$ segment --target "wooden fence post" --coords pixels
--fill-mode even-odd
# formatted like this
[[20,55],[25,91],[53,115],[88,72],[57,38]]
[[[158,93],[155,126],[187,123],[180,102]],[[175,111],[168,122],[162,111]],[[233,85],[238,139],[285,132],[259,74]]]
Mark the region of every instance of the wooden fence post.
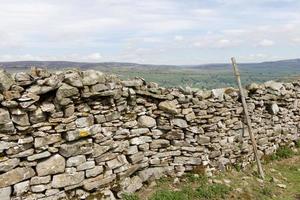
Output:
[[259,174],[262,179],[264,179],[264,173],[260,160],[258,156],[257,147],[256,141],[254,135],[252,131],[251,120],[249,116],[247,105],[245,98],[244,93],[242,86],[240,77],[240,73],[237,66],[236,61],[234,57],[231,58],[234,74],[236,78],[240,93],[245,117],[247,124],[250,137],[252,144],[255,157],[257,163],[258,171]]

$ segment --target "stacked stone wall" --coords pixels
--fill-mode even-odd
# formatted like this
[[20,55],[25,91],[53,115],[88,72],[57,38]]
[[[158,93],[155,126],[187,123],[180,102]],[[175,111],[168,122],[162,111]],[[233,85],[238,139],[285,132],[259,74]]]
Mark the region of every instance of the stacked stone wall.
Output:
[[[92,70],[82,71],[73,70],[51,73],[44,69],[33,68],[30,72],[21,72],[10,74],[1,69],[0,74],[0,199],[38,199],[49,200],[76,196],[83,199],[93,191],[103,191],[103,199],[121,198],[122,194],[135,192],[148,183],[165,175],[180,176],[198,166],[204,167],[208,175],[214,170],[225,169],[227,165],[240,164],[244,166],[252,162],[254,158],[250,140],[246,126],[243,122],[243,114],[238,91],[233,88],[225,88],[206,91],[188,88],[163,88],[152,82],[147,83],[143,79],[121,80],[115,76]],[[260,156],[272,154],[281,145],[292,145],[299,139],[300,103],[300,82],[284,83],[270,81],[263,84],[252,84],[247,87],[247,101],[258,146]]]

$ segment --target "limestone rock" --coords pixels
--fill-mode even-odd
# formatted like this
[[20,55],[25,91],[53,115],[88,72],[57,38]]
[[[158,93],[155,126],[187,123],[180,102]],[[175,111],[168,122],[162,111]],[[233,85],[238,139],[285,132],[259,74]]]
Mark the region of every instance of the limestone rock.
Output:
[[9,73],[8,74],[5,70],[1,69],[0,70],[0,92],[6,91],[9,90],[12,85],[16,83],[15,82],[14,80]]
[[87,86],[94,85],[98,83],[104,83],[105,81],[105,77],[104,73],[103,73],[99,71],[91,70],[87,70],[82,72],[83,80],[82,78],[83,85]]
[[66,166],[69,167],[75,167],[81,164],[86,162],[86,159],[84,155],[80,155],[76,156],[68,158],[67,163],[66,161]]
[[56,93],[56,97],[59,101],[65,98],[66,98],[78,95],[79,94],[79,90],[75,87],[71,86],[67,84],[62,84],[62,86],[60,86]]
[[10,199],[12,191],[10,186],[8,187],[0,188],[0,199],[3,200],[10,200],[11,198]]
[[60,173],[64,172],[65,168],[65,158],[58,154],[55,154],[49,158],[37,164],[36,169],[38,176],[43,176]]
[[10,114],[9,113],[6,109],[0,108],[0,125],[3,125],[7,123],[11,122]]
[[160,109],[166,112],[173,114],[177,114],[180,112],[178,112],[176,103],[173,101],[162,101],[164,102],[160,102],[158,106],[159,108]]
[[29,85],[32,84],[34,79],[32,79],[34,78],[30,76],[30,74],[23,72],[18,72],[14,75],[16,76],[14,77],[17,84],[23,86]]
[[20,161],[20,159],[16,158],[12,158],[14,159],[9,159],[5,161],[0,162],[0,172],[7,172],[11,170],[17,166],[19,165]]
[[76,172],[74,173],[68,173],[55,175],[54,174],[53,179],[51,184],[53,188],[60,188],[72,185],[75,185],[81,183],[84,179],[84,172]]
[[140,127],[152,128],[152,127],[156,126],[156,120],[154,118],[147,116],[142,116],[138,118],[138,123]]
[[187,122],[183,119],[177,118],[176,118],[172,120],[172,123],[176,126],[180,127],[181,128],[187,128],[188,126]]
[[23,181],[25,182],[21,182],[14,185],[14,194],[17,196],[21,196],[29,191],[30,187],[29,181]]
[[35,175],[35,171],[32,168],[28,167],[24,167],[22,168],[16,168],[5,173],[0,175],[0,188],[6,187],[12,185],[13,185],[20,182],[30,178],[34,176]]
[[72,86],[77,87],[83,87],[82,78],[78,72],[74,71],[70,71],[72,70],[68,71],[64,74],[64,82]]

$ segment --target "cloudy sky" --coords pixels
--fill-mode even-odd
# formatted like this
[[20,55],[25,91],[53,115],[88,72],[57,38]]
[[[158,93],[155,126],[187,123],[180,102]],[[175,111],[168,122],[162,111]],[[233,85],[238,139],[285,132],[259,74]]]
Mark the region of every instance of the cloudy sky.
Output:
[[240,62],[251,62],[295,58],[300,58],[300,0],[294,0],[143,0],[21,0],[0,0],[0,61],[29,60],[62,60],[95,62],[110,61],[131,62],[161,64],[191,64],[228,62],[231,56],[235,56]]

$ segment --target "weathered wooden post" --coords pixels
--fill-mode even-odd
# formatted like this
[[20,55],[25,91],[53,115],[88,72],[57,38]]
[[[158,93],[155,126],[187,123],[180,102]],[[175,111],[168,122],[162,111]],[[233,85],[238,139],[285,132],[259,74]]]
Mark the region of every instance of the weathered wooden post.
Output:
[[264,173],[260,160],[258,156],[257,147],[256,141],[254,135],[252,131],[251,120],[249,116],[247,105],[245,98],[244,93],[242,86],[240,77],[240,73],[237,66],[236,61],[234,57],[231,58],[234,74],[236,78],[240,93],[243,107],[244,112],[246,121],[248,128],[249,133],[252,144],[255,157],[257,163],[258,171],[260,175],[261,178],[264,179]]

